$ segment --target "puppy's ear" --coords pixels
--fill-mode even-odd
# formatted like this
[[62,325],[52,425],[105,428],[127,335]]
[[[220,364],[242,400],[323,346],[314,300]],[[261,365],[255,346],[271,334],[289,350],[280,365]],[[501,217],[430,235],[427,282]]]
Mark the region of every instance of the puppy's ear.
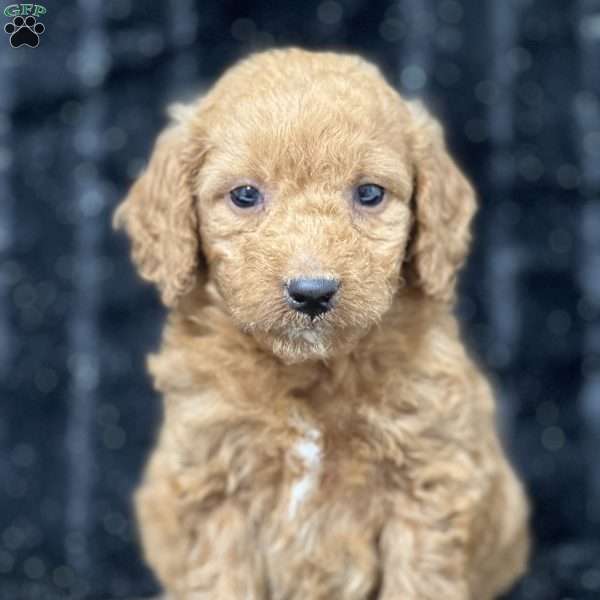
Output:
[[427,111],[420,102],[410,102],[409,106],[413,115],[415,130],[413,137],[416,175],[414,198],[414,223],[408,257],[409,281],[418,286],[429,296],[442,301],[453,300],[457,273],[464,261],[470,244],[470,225],[476,209],[476,200],[472,187],[448,154],[441,126]]
[[190,128],[181,120],[160,134],[156,142],[148,166],[131,188],[125,200],[116,210],[113,223],[116,228],[124,228],[131,239],[132,256],[141,276],[157,285],[165,305],[173,305],[179,297],[192,289],[197,281],[202,261],[200,248],[198,216],[194,204],[192,181],[201,160],[202,151],[191,137]]

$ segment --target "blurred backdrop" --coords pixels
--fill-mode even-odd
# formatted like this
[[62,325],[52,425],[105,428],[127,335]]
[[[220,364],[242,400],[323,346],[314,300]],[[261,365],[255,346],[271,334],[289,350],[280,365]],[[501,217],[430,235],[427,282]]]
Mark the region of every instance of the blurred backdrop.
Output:
[[284,45],[350,50],[371,58],[406,95],[422,97],[446,125],[450,148],[479,191],[481,204],[472,256],[464,274],[458,311],[468,343],[496,384],[508,450],[532,497],[536,546],[530,573],[510,596],[511,600],[583,600],[600,598],[600,0],[326,0],[319,2],[256,0],[175,0],[160,2],[121,0],[46,1],[39,47],[10,47],[8,34],[0,31],[0,118],[0,600],[128,598],[150,596],[159,589],[140,557],[129,500],[156,432],[161,407],[145,373],[144,355],[156,346],[164,314],[154,291],[137,280],[127,256],[127,242],[110,230],[111,213],[146,160],[157,132],[166,124],[165,105],[201,92],[231,63],[253,50]]

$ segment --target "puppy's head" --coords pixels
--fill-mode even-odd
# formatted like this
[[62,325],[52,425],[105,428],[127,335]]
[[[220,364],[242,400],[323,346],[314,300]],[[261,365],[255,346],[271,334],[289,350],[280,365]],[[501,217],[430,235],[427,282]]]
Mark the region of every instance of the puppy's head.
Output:
[[200,102],[179,111],[175,123],[159,137],[149,165],[117,212],[116,223],[125,226],[132,240],[133,257],[143,277],[157,283],[166,305],[174,305],[200,285],[211,284],[238,325],[286,361],[323,358],[349,347],[382,319],[403,286],[420,289],[425,299],[448,303],[453,297],[456,274],[465,257],[469,240],[469,225],[476,206],[471,188],[448,155],[440,127],[421,106],[406,102],[386,83],[377,69],[356,56],[288,50],[258,54],[232,68]]

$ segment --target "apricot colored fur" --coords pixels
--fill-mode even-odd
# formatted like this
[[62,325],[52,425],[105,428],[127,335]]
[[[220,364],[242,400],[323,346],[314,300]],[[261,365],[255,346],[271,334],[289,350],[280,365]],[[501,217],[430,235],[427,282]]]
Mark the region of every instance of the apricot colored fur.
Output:
[[[140,275],[156,284],[170,310],[161,349],[148,362],[155,384],[164,396],[164,423],[135,500],[146,558],[174,600],[488,600],[505,591],[524,570],[528,553],[527,506],[522,489],[505,458],[496,433],[493,396],[487,381],[464,349],[453,311],[455,278],[469,247],[469,226],[476,207],[472,188],[447,153],[440,126],[421,105],[403,100],[372,65],[355,56],[288,49],[256,54],[230,69],[201,100],[174,110],[174,123],[159,137],[150,163],[116,213],[116,224],[127,229]],[[332,276],[342,281],[336,308],[313,321],[286,306],[283,283],[298,276]],[[386,188],[386,203],[378,210],[363,210],[351,199],[354,185],[375,182]],[[261,209],[237,209],[227,200],[230,189],[247,182],[265,191]]]

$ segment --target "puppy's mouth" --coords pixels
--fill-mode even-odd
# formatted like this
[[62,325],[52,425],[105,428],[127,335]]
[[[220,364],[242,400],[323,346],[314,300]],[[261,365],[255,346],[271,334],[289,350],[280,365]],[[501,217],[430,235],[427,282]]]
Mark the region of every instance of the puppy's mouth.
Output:
[[287,362],[296,362],[309,359],[325,359],[330,355],[332,350],[331,343],[331,335],[327,335],[323,329],[318,323],[312,322],[303,327],[293,327],[287,328],[278,335],[272,338],[272,351]]
[[327,336],[325,329],[322,324],[323,318],[318,321],[313,319],[304,326],[287,328],[284,333],[287,338],[292,341],[314,345],[321,344]]
[[280,313],[277,319],[273,318],[270,322],[255,323],[244,329],[249,333],[259,342],[262,347],[277,356],[287,364],[318,360],[326,360],[335,355],[350,351],[370,329],[358,320],[350,320],[339,304],[337,307],[328,312],[313,318],[307,315],[302,315],[288,308]]
[[334,311],[314,317],[281,307],[281,312],[275,310],[270,320],[252,324],[242,328],[251,335],[266,349],[278,356],[287,363],[291,363],[314,359],[323,359],[330,355],[334,348],[337,335],[337,328],[332,321]]

